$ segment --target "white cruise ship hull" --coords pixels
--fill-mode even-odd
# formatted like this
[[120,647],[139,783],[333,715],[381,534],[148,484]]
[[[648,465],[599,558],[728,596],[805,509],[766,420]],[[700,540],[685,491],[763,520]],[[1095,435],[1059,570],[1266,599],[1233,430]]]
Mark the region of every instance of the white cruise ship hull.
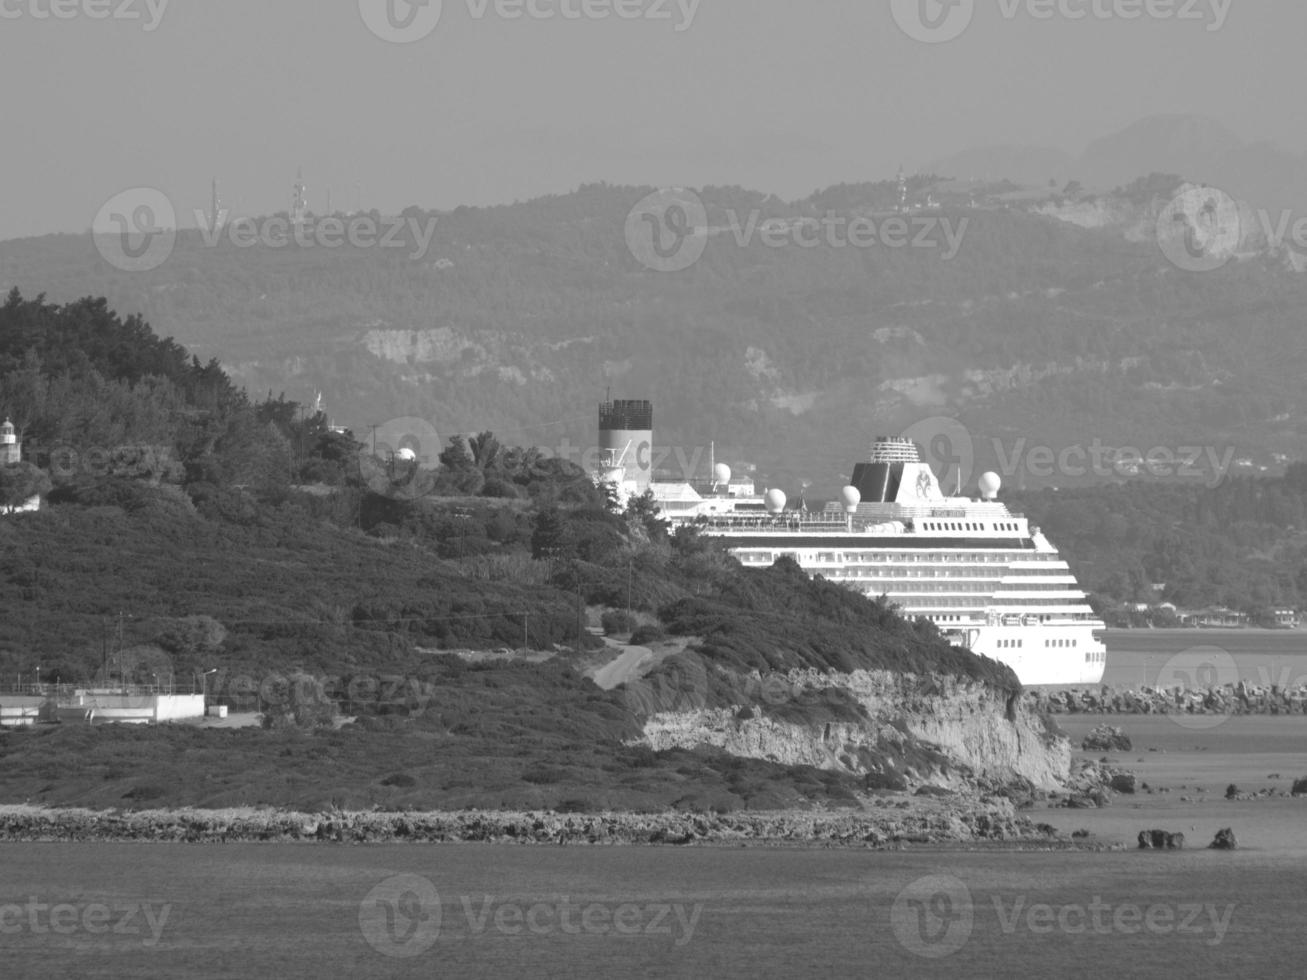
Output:
[[1099,631],[1082,627],[1035,626],[1010,628],[998,627],[979,627],[962,636],[945,634],[948,639],[978,655],[1002,662],[1012,668],[1024,686],[1092,686],[1102,682],[1106,665],[1106,647],[1095,635]]

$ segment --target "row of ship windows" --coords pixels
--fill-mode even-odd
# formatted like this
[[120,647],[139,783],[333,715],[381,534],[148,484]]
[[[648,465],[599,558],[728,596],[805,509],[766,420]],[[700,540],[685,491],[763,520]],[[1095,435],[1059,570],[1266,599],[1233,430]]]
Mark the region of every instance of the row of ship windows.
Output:
[[[865,553],[818,553],[815,558],[817,562],[856,564],[876,563],[897,565],[927,563],[947,564],[952,569],[967,563],[983,565],[1041,562],[1056,562],[1060,568],[1046,571],[1035,569],[1018,569],[1019,574],[1057,574],[1068,567],[1058,556],[1010,552],[1005,554],[951,554],[943,553],[897,554]],[[778,557],[776,553],[740,551],[739,556],[742,562],[757,562],[770,563]]]
[[919,525],[923,531],[957,531],[980,532],[990,530],[994,531],[1019,532],[1019,524],[1012,522],[1000,522],[992,525],[964,522],[924,522]]
[[[1065,598],[1047,599],[1036,598],[1005,601],[995,601],[987,598],[949,597],[943,601],[937,596],[914,592],[893,595],[892,602],[905,607],[916,605],[946,606],[952,608],[967,608],[1006,607],[1017,609],[1044,606],[1083,608],[1086,604],[1082,597],[1078,596]],[[884,594],[883,590],[865,589],[865,594],[874,597]]]
[[1103,652],[1087,652],[1085,655],[1085,663],[1100,663],[1105,662],[1105,651]]
[[[874,580],[857,583],[873,589],[880,588],[886,591],[900,590],[908,586],[914,593],[980,593],[993,594],[1010,598],[1033,592],[1045,593],[1049,592],[1080,591],[1075,585],[1059,583],[1042,583],[1025,586],[1003,586],[997,582],[955,582],[940,584],[926,583],[915,579],[909,584]],[[855,579],[863,577],[855,574],[849,577]]]
[[1046,639],[1044,644],[1046,648],[1073,648],[1078,647],[1078,640],[1074,639]]
[[998,647],[1006,649],[1023,648],[1025,642],[1021,639],[1000,639],[998,642]]
[[[1064,569],[1018,570],[991,570],[980,567],[909,569],[905,568],[887,569],[847,567],[841,571],[850,576],[857,577],[875,576],[888,578],[935,579],[980,579],[998,587],[1004,578],[1028,579],[1060,578],[1075,581],[1069,571]],[[1018,581],[1011,587],[1020,587],[1022,583]]]

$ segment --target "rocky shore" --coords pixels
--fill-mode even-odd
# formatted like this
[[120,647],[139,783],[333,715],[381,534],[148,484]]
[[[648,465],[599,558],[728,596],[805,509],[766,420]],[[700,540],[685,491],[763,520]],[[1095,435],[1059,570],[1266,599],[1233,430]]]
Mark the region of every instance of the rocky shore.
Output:
[[1051,714],[1120,714],[1263,715],[1307,715],[1307,686],[1288,687],[1254,685],[1242,681],[1237,684],[1200,689],[1158,688],[1119,689],[1105,686],[1090,689],[1057,691],[1029,690],[1024,695],[1026,704],[1031,710]]
[[0,842],[115,841],[202,843],[268,842],[409,843],[504,843],[554,845],[794,845],[892,848],[906,844],[1055,843],[1060,839],[1052,828],[1018,815],[1011,801],[1000,798],[945,797],[872,797],[859,809],[699,814],[672,812],[652,814],[626,813],[581,814],[468,811],[464,812],[409,812],[307,813],[250,809],[235,810],[101,811],[0,805]]

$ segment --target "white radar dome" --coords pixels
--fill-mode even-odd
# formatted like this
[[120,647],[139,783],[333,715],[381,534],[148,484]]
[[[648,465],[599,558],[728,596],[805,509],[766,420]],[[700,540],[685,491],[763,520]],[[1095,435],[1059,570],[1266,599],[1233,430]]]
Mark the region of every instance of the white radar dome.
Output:
[[774,514],[778,514],[784,511],[787,503],[787,498],[785,493],[778,489],[774,489],[767,492],[764,499],[768,512]]
[[856,487],[850,486],[845,486],[841,492],[841,497],[845,510],[849,513],[854,513],[861,502],[861,496],[860,492]]
[[730,483],[732,472],[729,466],[725,464],[717,464],[714,470],[714,478],[717,484],[722,485],[727,485]]
[[992,500],[996,499],[1002,486],[1001,478],[995,472],[987,472],[979,479],[979,487],[982,497],[987,500]]
[[417,459],[417,453],[411,448],[400,448],[395,454],[395,458],[402,462],[415,462]]

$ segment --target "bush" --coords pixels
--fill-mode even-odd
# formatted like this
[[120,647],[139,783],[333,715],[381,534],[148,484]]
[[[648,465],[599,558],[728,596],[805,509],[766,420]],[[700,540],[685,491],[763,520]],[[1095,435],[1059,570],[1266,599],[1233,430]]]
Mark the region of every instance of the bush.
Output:
[[660,642],[666,639],[666,633],[660,625],[645,625],[637,628],[630,637],[630,644],[640,646],[645,646]]
[[608,635],[631,634],[635,628],[635,618],[623,610],[611,610],[604,613],[601,620],[604,631]]

